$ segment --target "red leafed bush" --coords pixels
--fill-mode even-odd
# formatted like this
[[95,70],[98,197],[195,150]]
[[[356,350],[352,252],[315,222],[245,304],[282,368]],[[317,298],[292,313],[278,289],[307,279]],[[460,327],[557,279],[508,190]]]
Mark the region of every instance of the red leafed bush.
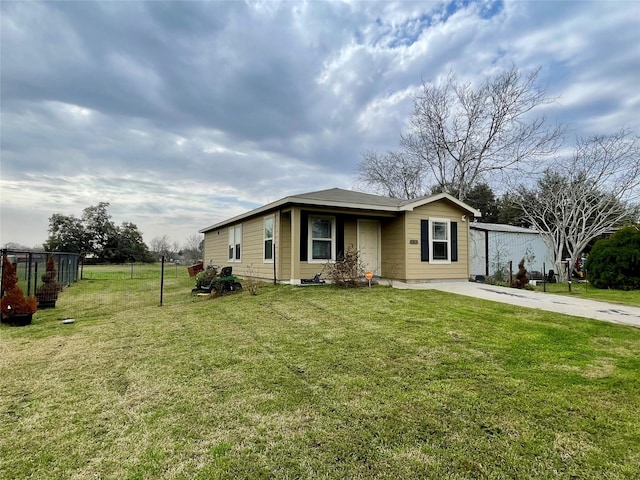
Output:
[[3,316],[9,317],[15,314],[33,314],[37,309],[37,301],[36,297],[25,297],[24,293],[18,285],[18,279],[15,266],[9,260],[5,254],[3,260],[2,281],[3,295],[0,304],[1,312]]
[[53,306],[58,297],[59,292],[63,289],[57,281],[57,272],[56,270],[53,256],[49,256],[46,266],[46,272],[42,276],[42,285],[36,289],[36,297],[38,300],[40,309],[47,302],[53,302]]

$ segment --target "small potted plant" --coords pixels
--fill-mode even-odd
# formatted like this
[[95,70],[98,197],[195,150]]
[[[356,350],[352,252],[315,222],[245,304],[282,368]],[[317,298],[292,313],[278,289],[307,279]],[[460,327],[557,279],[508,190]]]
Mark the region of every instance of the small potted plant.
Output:
[[54,308],[59,293],[62,289],[60,285],[57,281],[57,273],[53,256],[49,256],[46,266],[46,272],[41,276],[43,284],[36,289],[36,296],[38,300],[38,308],[42,309],[45,308]]
[[25,297],[24,293],[18,285],[18,279],[15,266],[9,260],[6,254],[3,257],[2,282],[2,297],[0,301],[0,309],[2,322],[14,326],[22,326],[31,324],[33,314],[37,309],[37,300],[35,296],[29,297]]

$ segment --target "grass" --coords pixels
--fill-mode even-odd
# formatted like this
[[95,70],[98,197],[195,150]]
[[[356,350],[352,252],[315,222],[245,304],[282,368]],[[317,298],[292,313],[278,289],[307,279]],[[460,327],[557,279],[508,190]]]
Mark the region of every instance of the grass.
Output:
[[[598,289],[587,283],[572,282],[570,291],[567,283],[546,284],[546,292],[551,293],[565,295],[594,300],[625,304],[633,306],[640,306],[640,290],[635,290],[627,291],[607,289]],[[543,291],[543,286],[540,284],[534,288],[538,291]]]
[[[164,306],[158,307],[156,280],[85,280],[63,292],[57,309],[37,312],[34,325],[24,328],[0,327],[0,478],[202,478],[451,478],[638,478],[640,468],[640,329],[520,308],[431,291],[396,290],[384,287],[357,290],[263,285],[256,297],[244,292],[213,299],[190,296],[191,281],[182,273],[165,281]],[[62,325],[61,318],[76,317],[73,325]]]
[[[162,265],[159,263],[130,263],[128,264],[86,265],[82,268],[82,278],[89,280],[108,280],[153,279],[159,279],[162,271]],[[187,266],[171,263],[165,263],[164,269],[166,278],[185,278],[187,275]]]

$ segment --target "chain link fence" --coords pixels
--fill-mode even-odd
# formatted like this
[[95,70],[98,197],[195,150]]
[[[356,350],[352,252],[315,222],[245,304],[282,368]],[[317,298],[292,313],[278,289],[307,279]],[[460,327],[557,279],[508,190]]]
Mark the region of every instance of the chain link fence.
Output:
[[[80,255],[76,253],[55,252],[36,252],[20,250],[6,249],[1,249],[2,256],[6,255],[9,261],[16,267],[16,271],[19,281],[19,285],[28,297],[35,294],[37,288],[42,285],[42,276],[45,272],[48,258],[53,257],[57,273],[57,281],[64,289],[79,280]],[[0,290],[4,293],[4,287],[0,281]]]
[[[155,263],[99,264],[84,263],[78,253],[38,252],[5,249],[1,251],[15,267],[20,286],[26,296],[33,296],[42,285],[48,259],[53,256],[57,279],[62,291],[53,306],[61,318],[86,318],[104,315],[108,315],[111,310],[110,305],[117,303],[129,311],[136,311],[145,307],[162,305],[167,301],[171,302],[173,295],[189,295],[192,283],[190,267],[176,263],[162,261]],[[42,306],[39,297],[39,309],[48,307]]]

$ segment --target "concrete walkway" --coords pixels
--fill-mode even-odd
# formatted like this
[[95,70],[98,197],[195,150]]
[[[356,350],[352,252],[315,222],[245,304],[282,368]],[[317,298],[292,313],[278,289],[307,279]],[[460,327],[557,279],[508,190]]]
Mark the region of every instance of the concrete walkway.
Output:
[[436,290],[493,301],[565,314],[615,323],[640,327],[640,307],[635,307],[554,294],[527,290],[522,290],[470,282],[440,282],[413,284],[394,281],[392,287],[401,289]]

